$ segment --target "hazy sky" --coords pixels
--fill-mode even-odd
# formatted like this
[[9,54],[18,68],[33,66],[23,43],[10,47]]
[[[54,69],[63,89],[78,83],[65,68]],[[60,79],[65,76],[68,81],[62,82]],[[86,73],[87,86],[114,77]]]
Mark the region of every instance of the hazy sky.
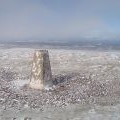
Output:
[[80,38],[91,38],[95,37],[104,39],[107,38],[120,38],[120,0],[0,0],[0,40],[10,40],[39,39],[59,39]]

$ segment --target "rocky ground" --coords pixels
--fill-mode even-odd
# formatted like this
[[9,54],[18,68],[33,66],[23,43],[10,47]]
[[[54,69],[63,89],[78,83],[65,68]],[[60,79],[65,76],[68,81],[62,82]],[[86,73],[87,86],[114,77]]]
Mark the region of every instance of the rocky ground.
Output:
[[[116,51],[102,52],[104,51],[93,51],[71,50],[60,50],[50,49],[49,51],[52,70],[53,76],[53,81],[54,87],[50,90],[42,90],[44,91],[30,89],[28,85],[30,79],[30,75],[33,55],[34,49],[12,48],[14,49],[1,49],[0,52],[0,101],[1,115],[1,119],[27,120],[34,119],[39,120],[40,115],[42,114],[43,118],[40,119],[44,120],[51,119],[58,119],[53,116],[47,119],[47,115],[43,115],[45,112],[49,115],[54,113],[59,116],[62,115],[60,111],[64,112],[65,115],[66,111],[69,115],[69,112],[72,114],[71,118],[62,116],[60,119],[69,120],[80,120],[85,118],[87,116],[82,117],[79,106],[81,108],[89,110],[84,113],[85,115],[88,111],[89,114],[97,115],[95,111],[96,108],[92,108],[89,106],[100,106],[100,111],[102,106],[110,106],[108,107],[119,105],[120,101],[120,53]],[[11,109],[19,112],[22,111],[22,115],[26,111],[32,111],[33,117],[29,115],[23,118],[21,117],[16,117],[20,115],[20,114],[12,116],[9,115],[5,118],[7,111],[10,115]],[[80,116],[76,119],[76,113]],[[103,118],[108,119],[107,118],[101,116],[102,120]],[[72,106],[73,111],[70,112]],[[40,112],[39,117],[36,117]],[[73,112],[74,111],[80,111],[78,112]],[[93,118],[88,118],[91,120]],[[39,111],[38,114],[36,111]],[[110,117],[114,117],[114,115]],[[3,113],[4,110],[4,115]]]

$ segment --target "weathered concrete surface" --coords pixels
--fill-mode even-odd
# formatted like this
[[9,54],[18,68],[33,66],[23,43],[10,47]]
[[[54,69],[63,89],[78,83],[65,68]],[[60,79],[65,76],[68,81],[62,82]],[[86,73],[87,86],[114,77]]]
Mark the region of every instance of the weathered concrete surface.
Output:
[[33,63],[31,76],[30,87],[36,89],[43,89],[49,86],[49,88],[52,84],[52,76],[50,62],[49,58],[49,54],[47,50],[36,50],[34,54]]

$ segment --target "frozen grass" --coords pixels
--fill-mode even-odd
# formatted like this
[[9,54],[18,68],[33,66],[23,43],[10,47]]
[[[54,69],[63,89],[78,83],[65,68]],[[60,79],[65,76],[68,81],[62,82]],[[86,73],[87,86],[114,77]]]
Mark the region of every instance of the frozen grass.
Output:
[[[24,49],[16,48],[12,49],[0,49],[0,76],[1,80],[0,85],[0,100],[1,110],[2,120],[7,119],[13,119],[14,117],[18,120],[23,120],[25,116],[34,120],[39,120],[39,118],[43,120],[51,119],[52,120],[60,119],[63,120],[86,120],[91,119],[99,120],[103,119],[108,120],[110,119],[117,120],[119,119],[119,112],[120,108],[119,106],[120,100],[119,96],[120,96],[120,53],[118,52],[83,51],[81,50],[55,50],[53,49],[49,50],[51,64],[53,75],[53,80],[54,86],[53,90],[49,91],[45,91],[33,90],[29,88],[26,84],[28,84],[30,79],[30,74],[31,70],[32,60],[34,49]],[[11,117],[11,110],[15,110]],[[49,106],[49,109],[46,107]]]

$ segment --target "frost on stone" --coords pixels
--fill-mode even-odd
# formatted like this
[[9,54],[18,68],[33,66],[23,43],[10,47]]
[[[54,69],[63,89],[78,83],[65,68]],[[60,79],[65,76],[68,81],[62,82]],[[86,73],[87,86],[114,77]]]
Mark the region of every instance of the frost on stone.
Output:
[[36,52],[35,50],[33,61],[32,71],[31,76],[30,87],[33,88],[38,89],[42,89],[46,87],[47,89],[51,84],[52,86],[52,76],[50,63],[48,51],[46,50],[37,50]]

